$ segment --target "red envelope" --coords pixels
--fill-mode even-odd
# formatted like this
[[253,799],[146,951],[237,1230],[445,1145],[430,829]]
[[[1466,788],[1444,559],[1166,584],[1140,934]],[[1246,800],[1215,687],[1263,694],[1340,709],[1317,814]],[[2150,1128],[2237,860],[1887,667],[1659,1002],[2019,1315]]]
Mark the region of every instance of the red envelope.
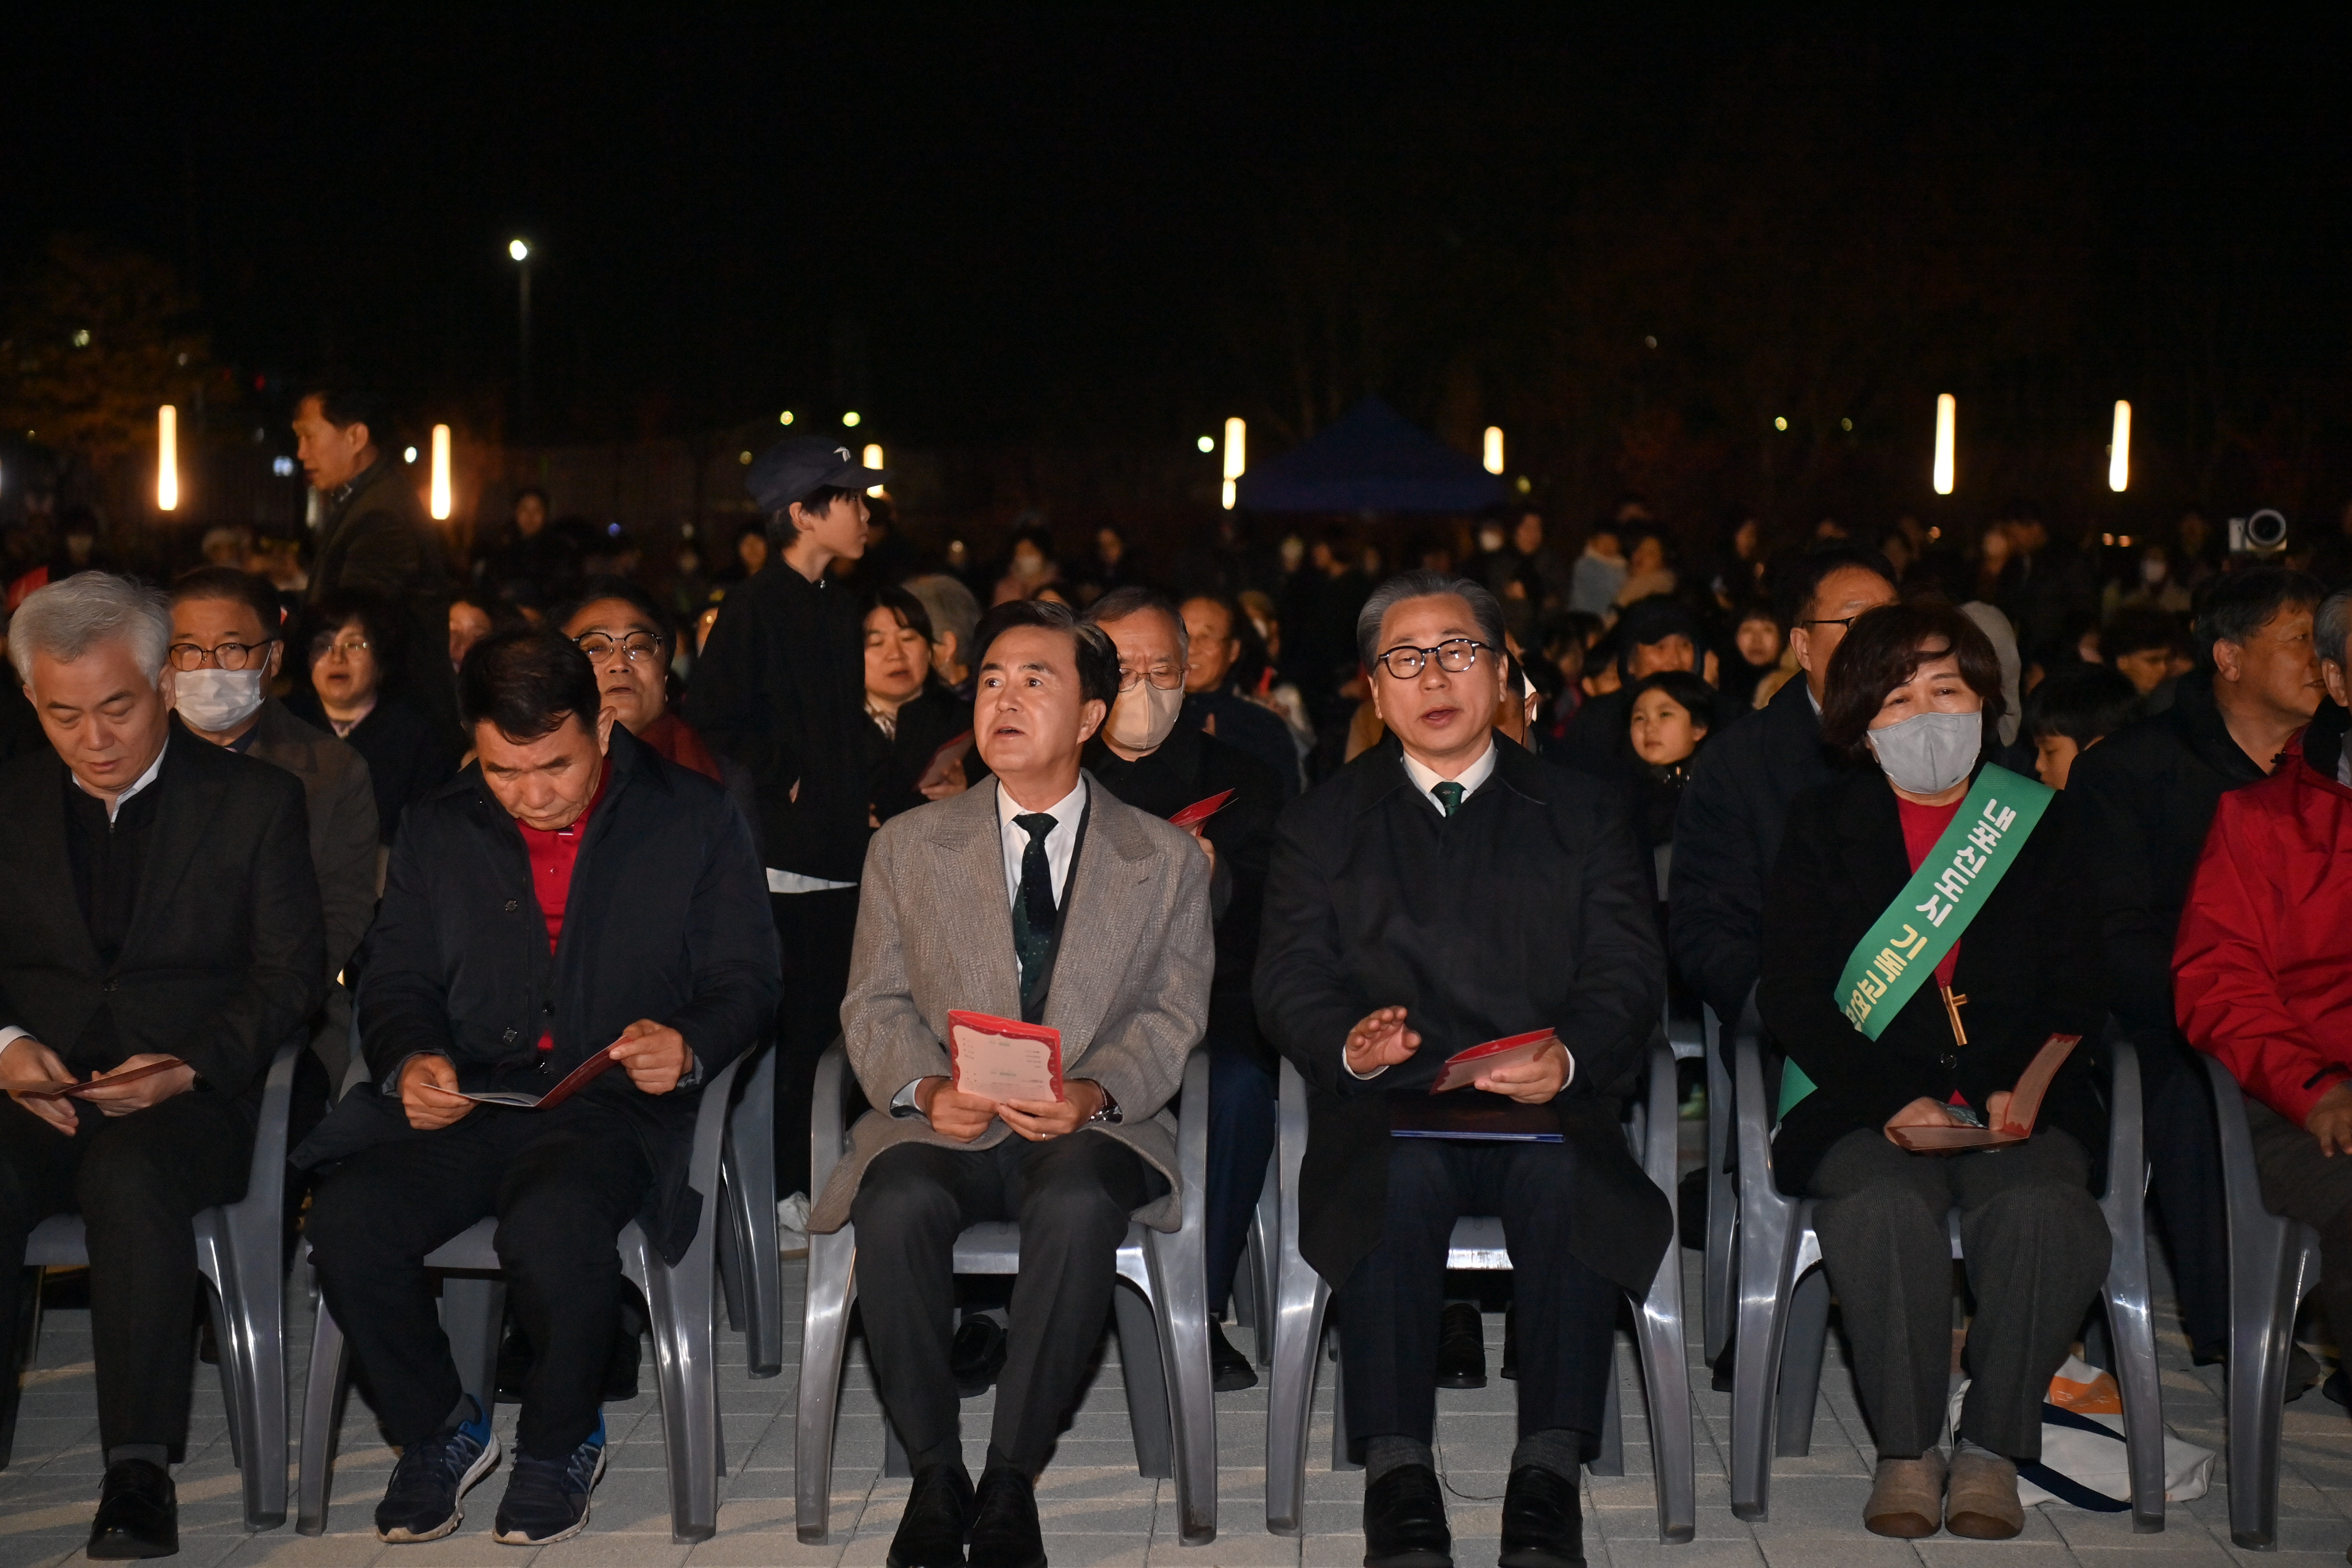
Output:
[[970,1011],[950,1010],[948,1045],[957,1092],[996,1101],[1058,1101],[1064,1100],[1060,1033],[1058,1029]]
[[1208,820],[1230,803],[1236,792],[1233,789],[1228,789],[1187,806],[1168,819],[1172,826],[1188,830]]
[[52,1100],[68,1098],[86,1098],[85,1091],[93,1087],[110,1086],[136,1081],[185,1065],[176,1058],[126,1070],[120,1070],[85,1081],[59,1084],[44,1089],[26,1091],[21,1099]]
[[517,1109],[552,1109],[580,1091],[586,1084],[617,1064],[613,1049],[621,1042],[616,1041],[591,1056],[541,1095],[533,1096],[526,1091],[500,1089],[474,1092],[459,1090],[461,1097],[480,1103]]
[[971,750],[974,742],[974,731],[968,730],[940,745],[914,785],[918,793],[944,782],[948,773]]
[[1953,1152],[2023,1142],[2031,1136],[2042,1100],[2056,1072],[2083,1037],[2053,1033],[2047,1037],[2013,1089],[2000,1127],[1906,1127],[1888,1130],[1894,1141],[1907,1151],[1922,1152]]
[[1494,1069],[1530,1060],[1556,1037],[1553,1030],[1548,1028],[1483,1043],[1467,1048],[1446,1059],[1437,1079],[1429,1090],[1433,1096],[1471,1085],[1479,1077]]

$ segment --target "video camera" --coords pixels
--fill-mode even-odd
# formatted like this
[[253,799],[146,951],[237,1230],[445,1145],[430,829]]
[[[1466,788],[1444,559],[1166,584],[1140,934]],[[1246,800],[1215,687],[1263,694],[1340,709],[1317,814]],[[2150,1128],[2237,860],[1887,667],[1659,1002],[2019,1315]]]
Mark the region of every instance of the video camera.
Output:
[[2227,549],[2232,554],[2278,555],[2286,551],[2289,524],[2283,513],[2275,509],[2265,508],[2252,512],[2249,517],[2230,519],[2227,525]]

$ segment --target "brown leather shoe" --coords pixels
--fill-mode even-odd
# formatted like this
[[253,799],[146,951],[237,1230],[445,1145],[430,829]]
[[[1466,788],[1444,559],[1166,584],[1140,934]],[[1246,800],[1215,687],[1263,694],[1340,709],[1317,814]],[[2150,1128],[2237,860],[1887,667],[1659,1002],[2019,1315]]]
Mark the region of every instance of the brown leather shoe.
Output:
[[1876,1465],[1872,1492],[1865,1508],[1865,1529],[1877,1535],[1904,1539],[1919,1539],[1937,1533],[1947,1472],[1942,1451],[1932,1448],[1918,1458],[1881,1458]]
[[1957,1536],[1979,1540],[2006,1540],[2017,1536],[2022,1530],[2023,1510],[2018,1495],[2016,1465],[2011,1459],[1978,1451],[1961,1451],[1951,1463],[1947,1501],[1947,1528]]

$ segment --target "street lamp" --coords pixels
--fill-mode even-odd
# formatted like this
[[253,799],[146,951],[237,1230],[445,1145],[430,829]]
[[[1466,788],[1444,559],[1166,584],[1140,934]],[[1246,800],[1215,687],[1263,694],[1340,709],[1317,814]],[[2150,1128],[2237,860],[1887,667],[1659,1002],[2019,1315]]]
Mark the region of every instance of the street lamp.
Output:
[[519,268],[519,366],[517,433],[520,437],[528,432],[530,410],[530,246],[522,238],[515,237],[508,245],[508,254]]
[[451,479],[451,427],[445,424],[436,424],[431,430],[430,514],[436,521],[447,521],[452,512]]
[[1937,494],[1948,496],[1953,493],[1955,486],[1956,396],[1948,393],[1938,395],[1934,462],[1932,474],[1933,487]]
[[1487,426],[1484,433],[1484,468],[1491,474],[1501,476],[1505,468],[1504,447],[1504,433],[1499,426]]
[[159,458],[157,486],[157,504],[159,511],[174,511],[179,504],[179,482],[176,445],[176,406],[168,404],[160,405],[158,412]]
[[1234,416],[1224,422],[1224,443],[1221,502],[1223,510],[1234,510],[1237,500],[1237,481],[1245,472],[1246,426],[1243,418]]
[[2115,404],[2108,481],[2112,492],[2121,493],[2126,490],[2129,474],[2129,447],[2131,429],[2131,405],[2128,401],[2119,400]]
[[[867,444],[863,447],[862,457],[863,467],[877,470],[885,467],[884,449],[879,444]],[[884,487],[877,485],[867,489],[866,492],[869,498],[880,498],[884,493]]]

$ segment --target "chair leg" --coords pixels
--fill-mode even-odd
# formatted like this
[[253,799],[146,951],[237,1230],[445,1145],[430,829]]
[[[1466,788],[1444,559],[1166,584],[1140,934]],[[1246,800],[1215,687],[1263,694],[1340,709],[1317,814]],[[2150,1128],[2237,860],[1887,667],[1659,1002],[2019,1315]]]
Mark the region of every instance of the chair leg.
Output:
[[854,1225],[835,1233],[811,1235],[800,1369],[797,1388],[795,1470],[797,1536],[803,1543],[818,1544],[827,1541],[837,1406],[850,1312],[856,1295]]
[[1750,1522],[1768,1520],[1776,1391],[1780,1380],[1783,1342],[1788,1330],[1788,1300],[1796,1237],[1794,1210],[1778,1205],[1753,1205],[1759,1212],[1743,1215],[1738,1240],[1739,1302],[1733,1339],[1734,1366],[1732,1405],[1731,1503],[1735,1516]]
[[1646,1300],[1634,1305],[1635,1342],[1645,1393],[1661,1542],[1682,1544],[1694,1539],[1696,1531],[1695,1436],[1678,1249],[1670,1247]]
[[1610,1369],[1604,1386],[1604,1406],[1598,1451],[1585,1467],[1592,1475],[1609,1478],[1622,1478],[1624,1474],[1622,1396],[1615,1335],[1612,1329],[1610,1340]]
[[225,1418],[232,1461],[243,1472],[247,1469],[245,1414],[236,1346],[217,1289],[208,1281],[200,1285],[208,1320],[213,1331],[217,1359],[216,1369],[222,1390]]
[[1119,1292],[1116,1302],[1124,1313],[1136,1314],[1137,1335],[1129,1334],[1126,1316],[1121,1321],[1122,1369],[1141,1459],[1145,1415],[1136,1400],[1144,1368],[1129,1365],[1127,1346],[1147,1329],[1150,1333],[1160,1378],[1159,1398],[1171,1450],[1168,1471],[1176,1484],[1181,1543],[1192,1547],[1213,1541],[1218,1526],[1218,1460],[1215,1410],[1208,1344],[1204,1259],[1197,1234],[1145,1232],[1139,1260],[1150,1285],[1150,1298],[1139,1309],[1129,1306],[1128,1292]]
[[749,1243],[738,1190],[730,1163],[722,1167],[716,1232],[720,1293],[729,1330],[751,1337],[747,1259]]
[[2252,1550],[2275,1549],[2284,1386],[2294,1342],[2293,1326],[2301,1300],[2313,1279],[2315,1247],[2299,1245],[2306,1228],[2264,1215],[2265,1224],[2247,1224],[2242,1214],[2231,1215],[2231,1348],[2229,1366],[2227,1440],[2231,1535],[2237,1546]]
[[[1147,1279],[1131,1289],[1113,1289],[1113,1313],[1118,1344],[1122,1384],[1130,1422],[1139,1476],[1168,1480],[1174,1475],[1171,1427],[1174,1417],[1168,1398],[1168,1376]],[[1127,1267],[1121,1267],[1120,1279],[1132,1281]]]
[[1286,1239],[1276,1253],[1278,1267],[1274,1284],[1276,1302],[1268,1334],[1273,1345],[1268,1393],[1265,1478],[1267,1530],[1277,1536],[1298,1537],[1303,1531],[1303,1489],[1314,1388],[1321,1355],[1328,1289],[1322,1279],[1297,1258]]
[[316,1310],[299,1441],[298,1478],[298,1533],[315,1537],[324,1533],[334,1451],[340,1424],[348,1359],[347,1341],[322,1298]]
[[1738,1287],[1735,1240],[1738,1208],[1737,1179],[1731,1168],[1730,1142],[1734,1120],[1731,1078],[1717,1050],[1711,1049],[1706,1053],[1707,1131],[1706,1148],[1708,1163],[1706,1248],[1704,1256],[1703,1346],[1706,1362],[1711,1366],[1720,1359],[1729,1337],[1736,1309]]
[[2127,1467],[2130,1477],[2133,1522],[2136,1533],[2161,1532],[2165,1528],[2164,1431],[2159,1377],[2155,1354],[2151,1296],[2143,1223],[2138,1235],[2115,1237],[2110,1270],[2105,1285],[2108,1369],[2118,1381],[2125,1415]]
[[1277,1314],[1276,1268],[1279,1252],[1280,1201],[1276,1173],[1276,1157],[1269,1156],[1268,1173],[1254,1212],[1248,1242],[1252,1285],[1256,1298],[1253,1304],[1254,1357],[1259,1366],[1270,1369],[1274,1362],[1274,1322]]
[[715,1376],[715,1261],[706,1245],[697,1245],[675,1268],[664,1264],[646,1239],[633,1230],[625,1236],[641,1252],[635,1261],[650,1306],[665,1428],[674,1542],[684,1544],[709,1540],[716,1532],[719,1480],[723,1464],[723,1441]]
[[1775,1456],[1801,1457],[1809,1454],[1826,1345],[1831,1291],[1825,1270],[1816,1269],[1801,1279],[1792,1293],[1783,1340],[1777,1406]]

